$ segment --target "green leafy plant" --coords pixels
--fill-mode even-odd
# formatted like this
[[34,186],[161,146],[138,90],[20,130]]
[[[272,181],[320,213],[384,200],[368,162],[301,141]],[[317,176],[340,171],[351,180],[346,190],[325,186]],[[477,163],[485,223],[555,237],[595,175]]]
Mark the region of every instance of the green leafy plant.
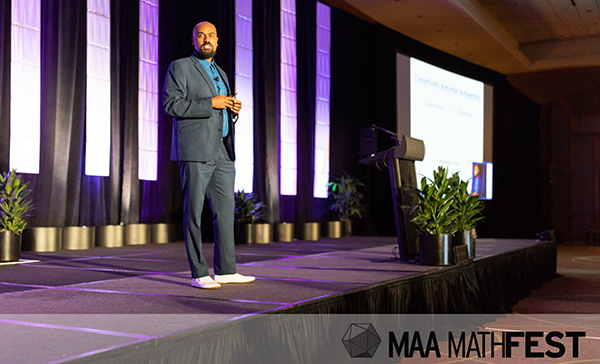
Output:
[[421,181],[421,187],[415,191],[417,195],[417,203],[410,212],[416,214],[412,221],[419,232],[429,234],[451,234],[456,231],[455,220],[457,216],[457,212],[454,206],[456,192],[453,187],[458,179],[458,173],[449,178],[447,169],[440,166],[433,174],[433,179],[424,176]]
[[338,217],[343,221],[346,221],[361,218],[366,214],[366,199],[364,194],[359,191],[359,188],[366,186],[358,179],[350,176],[345,172],[340,179],[328,183],[328,197],[329,209],[337,213]]
[[259,221],[263,217],[261,209],[262,207],[262,203],[257,201],[255,195],[251,193],[247,193],[242,190],[235,193],[235,219],[237,223],[246,224],[253,224]]
[[453,189],[456,191],[454,200],[453,209],[456,214],[454,223],[456,231],[468,231],[474,229],[477,222],[484,219],[484,217],[480,215],[484,208],[482,201],[478,197],[469,193],[468,188],[468,182],[462,180],[458,181],[454,180],[453,183]]
[[28,188],[28,182],[23,182],[22,177],[18,175],[14,169],[9,172],[4,172],[0,177],[0,231],[8,231],[18,235],[25,229],[27,224],[25,218],[33,208],[33,203],[25,198],[32,192]]

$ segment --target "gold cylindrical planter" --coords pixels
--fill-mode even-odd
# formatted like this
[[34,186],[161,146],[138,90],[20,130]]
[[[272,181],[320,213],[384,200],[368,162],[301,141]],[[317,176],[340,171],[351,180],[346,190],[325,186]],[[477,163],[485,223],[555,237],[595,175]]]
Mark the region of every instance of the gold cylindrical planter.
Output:
[[254,225],[254,244],[267,244],[273,242],[273,229],[272,224],[264,223],[258,223]]
[[252,244],[254,241],[254,224],[249,224],[243,223],[245,224],[236,224],[234,233],[235,235],[235,244]]
[[320,239],[320,223],[316,222],[307,222],[309,223],[305,223],[300,226],[300,240],[311,241],[316,241]]
[[95,242],[94,236],[95,236],[95,227],[77,226],[72,226],[68,227],[62,227],[62,241],[61,248],[64,250],[85,250],[94,248]]
[[153,243],[159,243],[159,244],[172,242],[176,242],[178,239],[178,226],[175,224],[157,223],[159,224],[152,224],[151,229],[150,242]]
[[61,249],[62,229],[57,227],[34,227],[25,229],[22,234],[22,251],[45,252],[53,252]]
[[343,225],[344,231],[343,235],[347,237],[353,236],[354,231],[353,230],[353,221],[350,219],[343,221]]
[[106,226],[99,226],[95,227],[95,247],[121,247],[125,245],[125,225],[108,225]]
[[19,261],[21,252],[21,245],[22,235],[18,235],[8,231],[2,231],[0,234],[0,262],[15,262]]
[[126,245],[144,245],[150,243],[151,229],[149,224],[130,224],[126,226]]
[[328,221],[324,223],[323,224],[323,228],[324,232],[323,236],[329,238],[338,238],[343,237],[343,231],[344,225],[342,221]]
[[294,224],[292,223],[281,223],[276,225],[275,241],[282,242],[290,242],[294,240]]

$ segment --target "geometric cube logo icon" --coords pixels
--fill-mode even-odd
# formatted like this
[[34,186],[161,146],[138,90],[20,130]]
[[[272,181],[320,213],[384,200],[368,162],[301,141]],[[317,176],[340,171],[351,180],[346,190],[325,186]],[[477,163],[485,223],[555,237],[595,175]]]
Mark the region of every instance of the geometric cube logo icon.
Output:
[[344,335],[342,341],[348,352],[352,358],[372,358],[381,342],[381,340],[377,332],[372,324],[357,324],[353,323],[349,327]]

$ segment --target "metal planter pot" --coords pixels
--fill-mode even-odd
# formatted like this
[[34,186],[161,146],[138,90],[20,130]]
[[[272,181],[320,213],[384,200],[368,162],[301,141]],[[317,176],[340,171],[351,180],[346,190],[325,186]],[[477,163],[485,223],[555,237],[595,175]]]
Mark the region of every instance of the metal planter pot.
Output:
[[438,266],[449,265],[453,264],[452,235],[450,234],[420,234],[419,237],[420,264]]
[[349,237],[354,235],[353,220],[348,219],[343,222],[344,224],[344,236],[345,236]]
[[329,238],[340,238],[344,236],[344,223],[341,221],[328,221],[323,224],[323,229],[324,231],[323,236]]
[[318,241],[320,238],[320,224],[317,222],[308,222],[301,225],[299,231],[300,240],[311,241]]
[[62,227],[62,239],[61,248],[64,250],[83,250],[90,249],[94,248],[95,244],[95,227],[90,227],[71,226],[69,227]]
[[0,262],[14,262],[20,260],[21,244],[21,235],[17,235],[9,231],[0,232]]
[[152,224],[151,227],[150,243],[158,243],[160,244],[165,243],[174,242],[178,241],[178,226],[175,224],[157,223],[159,224]]
[[277,224],[276,228],[275,241],[282,242],[290,242],[294,240],[294,224],[292,223],[279,223],[281,224]]
[[252,244],[254,241],[254,224],[235,224],[235,244]]
[[467,245],[468,255],[471,260],[475,258],[475,239],[471,233],[471,231],[459,231],[454,234],[453,239],[453,246],[463,245]]
[[125,225],[108,225],[106,226],[99,226],[95,227],[95,247],[121,247],[125,245]]
[[22,234],[22,251],[45,252],[53,252],[61,249],[62,235],[62,229],[57,227],[34,227],[25,229]]
[[271,224],[265,223],[259,223],[254,225],[254,244],[267,244],[273,242],[273,228]]
[[130,224],[126,226],[126,245],[142,245],[149,244],[150,242],[151,229],[149,224]]

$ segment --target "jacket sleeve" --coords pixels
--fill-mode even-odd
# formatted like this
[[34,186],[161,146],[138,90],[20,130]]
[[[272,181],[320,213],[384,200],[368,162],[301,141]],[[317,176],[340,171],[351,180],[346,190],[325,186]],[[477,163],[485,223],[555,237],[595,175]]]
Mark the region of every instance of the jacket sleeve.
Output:
[[179,118],[206,118],[210,117],[213,111],[212,104],[212,98],[208,97],[195,99],[189,99],[188,90],[187,78],[181,66],[178,62],[172,62],[169,66],[165,79],[163,91],[163,106],[166,114],[172,117]]

